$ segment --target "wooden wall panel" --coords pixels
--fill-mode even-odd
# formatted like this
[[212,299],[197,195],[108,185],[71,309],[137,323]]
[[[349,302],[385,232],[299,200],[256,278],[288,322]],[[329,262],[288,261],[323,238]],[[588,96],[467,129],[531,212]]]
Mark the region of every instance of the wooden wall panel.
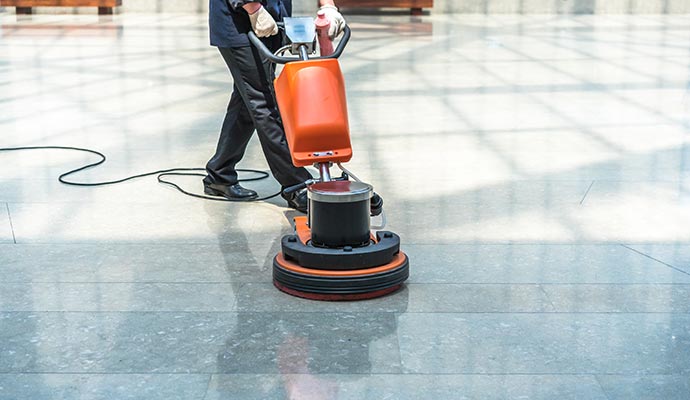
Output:
[[68,7],[114,7],[122,5],[122,0],[0,0],[0,6],[31,7],[59,7],[63,6]]

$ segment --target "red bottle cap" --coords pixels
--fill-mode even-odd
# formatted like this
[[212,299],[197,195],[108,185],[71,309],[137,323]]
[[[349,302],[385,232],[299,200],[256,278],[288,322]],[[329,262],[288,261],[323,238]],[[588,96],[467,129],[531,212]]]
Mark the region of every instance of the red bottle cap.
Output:
[[316,27],[319,28],[326,28],[330,26],[330,20],[326,17],[325,12],[321,10],[317,12],[317,17],[315,21]]

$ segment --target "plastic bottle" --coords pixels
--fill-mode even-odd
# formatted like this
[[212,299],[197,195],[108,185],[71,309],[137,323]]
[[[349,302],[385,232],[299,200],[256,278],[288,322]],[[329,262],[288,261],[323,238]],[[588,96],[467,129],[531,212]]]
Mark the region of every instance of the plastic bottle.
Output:
[[319,11],[316,18],[315,22],[320,51],[320,56],[326,56],[330,55],[334,52],[333,43],[329,37],[328,32],[330,25],[330,21],[325,15],[324,11]]

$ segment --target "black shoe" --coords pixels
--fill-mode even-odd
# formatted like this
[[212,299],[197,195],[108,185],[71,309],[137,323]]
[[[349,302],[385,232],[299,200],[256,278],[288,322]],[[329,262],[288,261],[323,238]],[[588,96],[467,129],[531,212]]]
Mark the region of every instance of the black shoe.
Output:
[[213,196],[220,196],[230,200],[237,200],[246,201],[258,198],[257,192],[244,188],[240,184],[228,185],[221,185],[209,183],[204,180],[204,193]]
[[281,196],[287,201],[288,207],[292,208],[303,213],[307,213],[307,206],[308,200],[307,195],[307,191],[304,189],[299,191],[291,193],[287,195],[281,192]]

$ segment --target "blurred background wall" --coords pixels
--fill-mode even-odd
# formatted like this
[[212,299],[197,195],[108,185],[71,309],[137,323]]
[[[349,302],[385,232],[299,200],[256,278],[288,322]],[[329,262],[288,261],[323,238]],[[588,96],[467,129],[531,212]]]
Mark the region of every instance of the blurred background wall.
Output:
[[434,0],[434,7],[433,12],[448,13],[572,13],[663,13],[685,13],[690,12],[690,0]]
[[[601,14],[609,13],[624,14],[657,14],[690,13],[690,0],[434,0],[434,7],[430,12],[435,13],[534,13],[560,14],[569,13],[588,14],[592,13]],[[123,0],[123,6],[119,8],[119,12],[185,12],[206,12],[208,5],[208,0]],[[293,0],[295,15],[314,13],[316,0]],[[35,13],[95,13],[95,9],[47,8],[36,8]],[[5,7],[3,11],[14,13],[14,7]]]

